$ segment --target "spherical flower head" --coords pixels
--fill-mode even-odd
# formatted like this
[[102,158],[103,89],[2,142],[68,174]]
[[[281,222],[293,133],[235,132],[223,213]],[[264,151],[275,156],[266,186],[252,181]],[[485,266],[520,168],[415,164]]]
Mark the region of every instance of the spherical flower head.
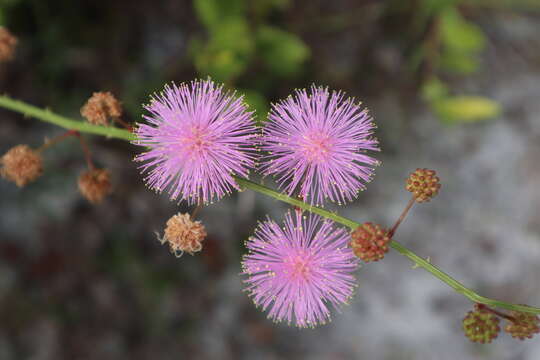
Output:
[[538,316],[534,314],[516,311],[510,311],[510,316],[515,320],[509,320],[504,328],[505,332],[509,333],[513,337],[521,340],[525,340],[527,338],[532,338],[535,334],[540,333],[540,320]]
[[106,196],[111,193],[111,184],[109,171],[105,169],[94,169],[83,172],[78,179],[78,188],[81,193],[91,204],[100,204]]
[[112,120],[119,118],[122,114],[122,104],[116,99],[112,93],[108,92],[95,92],[89,99],[81,109],[81,115],[86,118],[89,123],[96,125],[108,126]]
[[465,334],[471,341],[479,343],[490,343],[497,337],[500,330],[499,325],[499,320],[497,316],[485,310],[475,306],[474,311],[469,311],[462,323],[463,330]]
[[191,255],[202,250],[202,243],[207,235],[204,225],[199,221],[193,221],[188,213],[179,213],[171,217],[167,222],[163,238],[159,240],[163,243],[168,242],[172,252],[178,256],[185,252],[189,253]]
[[43,162],[40,153],[26,145],[22,144],[12,148],[0,158],[0,175],[6,179],[15,183],[18,187],[22,187],[36,180],[43,172]]
[[141,166],[142,172],[146,174],[145,181],[149,187],[159,192],[167,191],[173,199],[185,200],[190,204],[211,202],[238,188],[233,176],[248,177],[249,171],[254,165],[256,139],[253,112],[249,112],[241,97],[236,97],[211,81],[198,80],[188,84],[166,86],[164,92],[156,96],[145,107],[151,114],[144,117],[149,124],[139,124],[135,132],[137,139],[134,144],[150,149],[134,159],[145,163]]
[[377,261],[382,259],[389,250],[388,245],[391,239],[388,230],[382,228],[380,225],[367,222],[360,226],[352,232],[349,244],[356,256],[366,262]]
[[18,41],[16,37],[15,37],[4,27],[0,26],[0,62],[6,62],[12,60],[14,56],[16,46]]
[[330,92],[327,88],[312,86],[309,93],[305,90],[297,90],[294,95],[272,106],[267,123],[263,132],[261,149],[268,152],[267,161],[262,166],[263,174],[276,176],[279,187],[290,195],[298,195],[312,204],[321,205],[327,199],[338,204],[355,199],[359,191],[365,189],[365,183],[371,181],[375,167],[380,162],[365,153],[369,150],[379,152],[378,141],[372,137],[375,127],[367,111],[350,98],[345,99],[343,92]]
[[439,177],[436,176],[436,172],[433,170],[417,168],[415,171],[410,174],[406,182],[406,190],[412,193],[417,203],[427,202],[437,195],[439,190],[441,186]]
[[260,224],[254,235],[246,243],[249,253],[243,258],[243,274],[248,276],[245,282],[247,286],[246,290],[257,305],[268,311],[268,317],[276,321],[284,320],[299,327],[313,327],[330,319],[329,304],[338,307],[352,296],[355,285],[355,279],[352,273],[357,269],[358,263],[347,243],[349,236],[347,231],[334,227],[332,222],[310,213],[302,215],[299,211],[286,213],[284,228],[269,219]]

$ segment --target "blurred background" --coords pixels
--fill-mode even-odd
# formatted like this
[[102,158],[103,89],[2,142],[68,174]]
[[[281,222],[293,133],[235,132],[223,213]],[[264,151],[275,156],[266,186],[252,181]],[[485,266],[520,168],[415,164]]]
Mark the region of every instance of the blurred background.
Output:
[[[330,0],[181,0],[147,1],[0,0],[0,23],[20,39],[14,61],[0,64],[0,92],[80,120],[79,109],[94,91],[111,91],[125,104],[125,122],[138,121],[150,93],[161,89],[166,81],[182,82],[209,75],[244,94],[263,122],[270,103],[313,83],[341,89],[364,102],[376,120],[382,152],[376,156],[383,162],[374,180],[356,202],[339,209],[341,214],[357,221],[373,221],[389,225],[397,218],[410,196],[404,189],[405,177],[418,166],[437,169],[443,183],[440,195],[430,203],[414,207],[395,238],[486,297],[540,306],[540,41],[540,0]],[[0,359],[464,359],[539,360],[540,339],[519,342],[502,333],[492,345],[473,345],[461,333],[461,320],[472,305],[469,301],[393,251],[382,261],[362,267],[358,273],[359,288],[350,305],[333,314],[333,322],[315,329],[298,329],[270,322],[243,293],[240,261],[245,240],[265,213],[280,221],[288,206],[246,190],[200,211],[209,234],[202,253],[177,259],[154,237],[173,213],[190,210],[146,189],[131,158],[137,149],[122,141],[87,136],[96,164],[112,171],[114,193],[100,206],[92,206],[78,194],[76,180],[85,165],[78,143],[72,138],[45,152],[45,175],[23,189],[0,180]],[[63,130],[0,108],[0,154],[21,142],[37,148],[45,138],[61,134]]]

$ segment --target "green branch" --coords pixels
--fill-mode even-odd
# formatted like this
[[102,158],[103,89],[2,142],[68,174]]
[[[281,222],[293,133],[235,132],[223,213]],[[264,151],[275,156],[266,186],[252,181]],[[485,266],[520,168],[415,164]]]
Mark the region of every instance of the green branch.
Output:
[[0,106],[23,114],[26,116],[31,117],[54,124],[69,130],[75,130],[81,132],[104,136],[110,138],[116,138],[129,141],[135,139],[133,134],[126,130],[113,127],[107,127],[90,124],[86,122],[73,120],[53,113],[51,111],[42,109],[17,100],[12,99],[7,96],[0,96]]
[[[0,107],[4,107],[44,121],[46,121],[65,128],[98,135],[125,140],[134,140],[135,136],[129,131],[111,127],[105,127],[93,125],[63,117],[19,101],[13,100],[5,96],[0,96]],[[475,303],[480,303],[495,307],[537,314],[540,314],[540,308],[531,307],[527,306],[508,303],[484,297],[479,295],[456,280],[432,264],[427,260],[419,256],[395,240],[392,240],[390,244],[392,248],[410,259],[416,266],[424,269]],[[336,213],[316,207],[273,190],[267,187],[239,177],[234,178],[242,188],[246,188],[274,198],[278,200],[311,212],[332,220],[348,227],[351,229],[355,229],[362,224],[340,216]]]

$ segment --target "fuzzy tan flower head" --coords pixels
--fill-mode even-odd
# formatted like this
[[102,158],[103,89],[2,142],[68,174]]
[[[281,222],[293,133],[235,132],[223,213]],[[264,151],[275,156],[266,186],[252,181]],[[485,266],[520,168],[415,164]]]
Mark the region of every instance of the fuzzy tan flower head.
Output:
[[96,204],[101,203],[104,198],[111,192],[111,188],[110,175],[109,171],[105,169],[95,169],[84,172],[80,175],[78,181],[78,186],[81,193],[89,202]]
[[122,107],[120,102],[109,92],[95,92],[87,102],[81,109],[81,115],[86,118],[89,123],[96,125],[109,126],[110,122],[122,115]]
[[16,46],[18,42],[17,38],[12,35],[6,28],[0,26],[0,62],[6,62],[12,60],[14,56]]
[[199,221],[193,221],[188,213],[178,213],[172,217],[167,221],[164,236],[162,240],[162,243],[168,242],[172,252],[176,254],[186,252],[192,255],[202,250],[202,242],[207,235],[204,225]]
[[42,158],[39,152],[38,152],[26,145],[22,144],[12,148],[0,158],[0,175],[6,179],[15,183],[17,186],[22,187],[35,180],[43,173],[43,169]]

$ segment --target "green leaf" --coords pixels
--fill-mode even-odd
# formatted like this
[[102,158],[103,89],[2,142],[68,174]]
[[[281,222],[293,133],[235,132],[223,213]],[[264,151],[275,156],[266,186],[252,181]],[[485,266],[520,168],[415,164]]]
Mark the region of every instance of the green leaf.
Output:
[[433,104],[433,108],[440,118],[451,123],[459,123],[474,122],[489,119],[498,116],[501,112],[501,108],[499,104],[491,99],[479,96],[455,96],[437,100]]
[[244,0],[194,0],[194,9],[200,21],[204,24],[207,29],[219,32],[220,25],[224,22],[228,21],[232,18],[242,17],[245,12],[245,4]]
[[261,26],[257,32],[257,49],[267,67],[273,72],[278,75],[287,76],[297,73],[301,70],[303,63],[310,57],[310,50],[300,38],[293,34],[271,26]]
[[450,51],[463,53],[465,52],[476,53],[482,50],[485,46],[486,39],[481,29],[473,23],[466,21],[454,7],[449,7],[441,14],[440,21],[440,28],[441,40],[444,47]]
[[432,77],[423,84],[421,90],[422,98],[427,101],[433,101],[438,100],[447,96],[448,92],[447,86],[436,77]]
[[476,55],[471,55],[470,53],[454,52],[446,52],[441,55],[439,62],[439,66],[443,69],[454,73],[461,74],[470,74],[475,72],[479,67],[479,61]]
[[196,41],[192,43],[192,52],[194,56],[195,65],[199,73],[204,76],[209,75],[219,81],[227,81],[240,75],[247,67],[251,59],[254,48],[253,38],[252,37],[246,21],[241,18],[232,18],[220,24],[220,31],[213,34],[206,45]]

